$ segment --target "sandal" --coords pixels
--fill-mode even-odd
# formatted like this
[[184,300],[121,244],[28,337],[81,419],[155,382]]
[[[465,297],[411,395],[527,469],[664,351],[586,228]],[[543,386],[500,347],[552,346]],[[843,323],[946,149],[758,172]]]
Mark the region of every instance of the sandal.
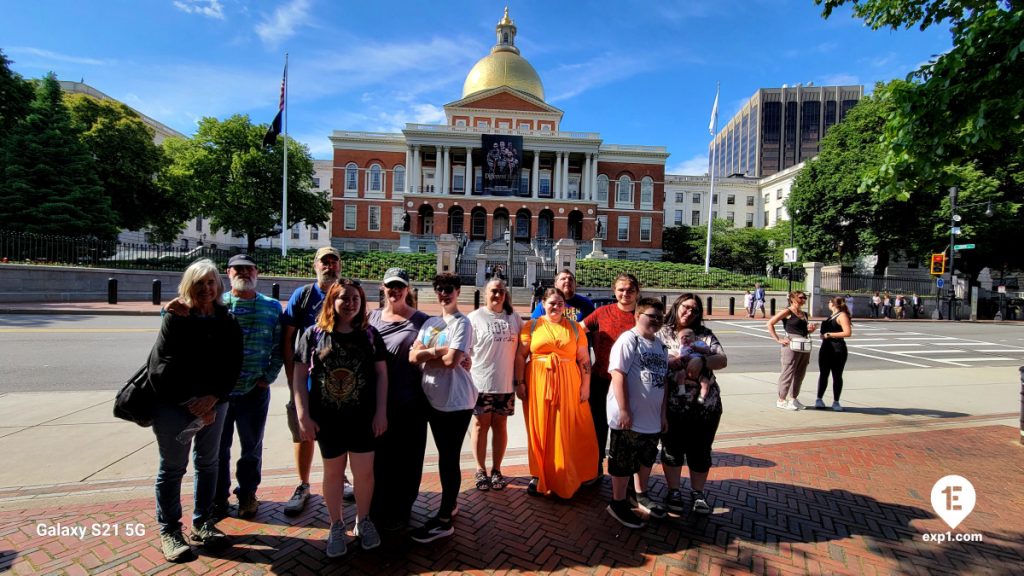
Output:
[[476,488],[481,491],[486,491],[490,489],[490,481],[485,470],[478,470],[475,475]]
[[499,470],[493,470],[490,481],[491,488],[495,490],[503,490],[508,483]]

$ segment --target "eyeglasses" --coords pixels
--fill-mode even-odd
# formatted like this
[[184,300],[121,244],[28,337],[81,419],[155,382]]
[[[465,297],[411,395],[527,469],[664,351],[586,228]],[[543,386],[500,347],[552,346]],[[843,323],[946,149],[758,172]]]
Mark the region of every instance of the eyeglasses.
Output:
[[452,294],[456,289],[452,286],[439,286],[435,288],[435,292],[439,294]]
[[684,305],[680,305],[679,307],[681,310],[693,312],[698,308],[696,306]]

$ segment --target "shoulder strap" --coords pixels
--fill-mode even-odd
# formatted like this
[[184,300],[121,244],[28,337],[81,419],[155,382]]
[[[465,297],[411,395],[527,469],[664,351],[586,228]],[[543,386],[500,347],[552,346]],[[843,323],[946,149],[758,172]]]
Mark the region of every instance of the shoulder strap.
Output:
[[371,352],[371,356],[376,353],[374,339],[373,334],[369,325],[366,329],[366,334],[370,347]]
[[531,338],[536,327],[538,319],[534,318],[535,319],[531,319],[530,331],[529,331]]
[[303,314],[305,314],[308,306],[310,297],[313,290],[313,284],[309,284],[304,287],[299,300],[299,307]]

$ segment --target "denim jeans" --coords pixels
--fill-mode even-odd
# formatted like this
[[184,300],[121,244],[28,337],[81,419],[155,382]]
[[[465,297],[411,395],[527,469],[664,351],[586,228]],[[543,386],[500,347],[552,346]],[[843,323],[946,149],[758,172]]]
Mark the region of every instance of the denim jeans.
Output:
[[237,429],[241,451],[240,456],[236,464],[237,494],[255,494],[261,481],[263,442],[270,401],[270,389],[257,386],[247,394],[229,396],[222,434],[220,438],[218,476],[214,502],[227,502],[231,486],[231,450],[235,429]]
[[213,423],[202,428],[189,443],[183,444],[175,437],[195,418],[184,407],[159,402],[153,422],[153,427],[159,450],[159,468],[155,483],[157,519],[162,534],[175,532],[181,529],[181,485],[191,451],[195,470],[193,526],[199,525],[208,518],[212,506],[217,477],[219,444],[227,405],[221,404],[215,407],[216,417]]

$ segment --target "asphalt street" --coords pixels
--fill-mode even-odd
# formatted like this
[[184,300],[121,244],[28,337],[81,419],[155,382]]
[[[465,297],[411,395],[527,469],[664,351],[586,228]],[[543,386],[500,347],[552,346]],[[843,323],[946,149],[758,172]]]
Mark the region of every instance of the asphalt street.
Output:
[[[160,319],[154,316],[0,315],[0,392],[115,390],[144,361],[155,338]],[[848,340],[850,355],[846,370],[879,370],[963,367],[1012,367],[1024,364],[1024,326],[1017,324],[877,321],[854,323],[854,336]],[[763,320],[710,321],[708,325],[715,331],[729,355],[728,373],[769,372],[777,370],[779,346],[770,339]],[[810,369],[816,370],[816,351]]]

